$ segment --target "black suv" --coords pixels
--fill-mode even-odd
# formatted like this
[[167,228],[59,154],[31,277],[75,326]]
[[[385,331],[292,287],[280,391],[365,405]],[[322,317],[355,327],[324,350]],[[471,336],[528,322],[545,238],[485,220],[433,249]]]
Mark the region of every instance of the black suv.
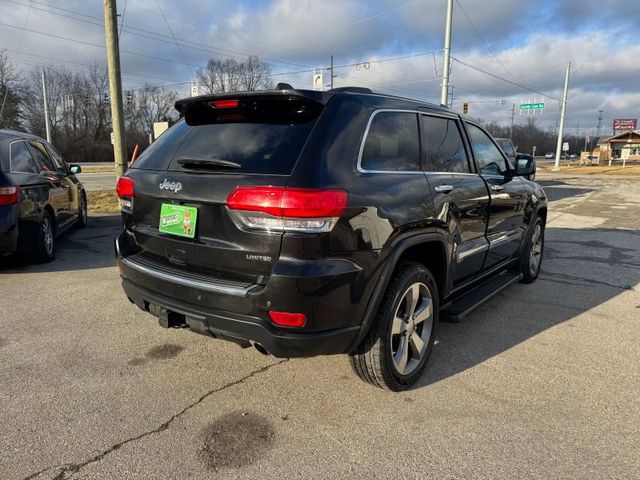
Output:
[[67,164],[51,145],[39,137],[21,132],[0,129],[0,256],[21,252],[29,252],[33,254],[30,258],[38,262],[47,262],[54,259],[56,236],[73,226],[85,227],[87,222],[87,204],[84,188],[74,175],[81,171],[80,166]]
[[526,179],[534,165],[522,164],[517,172],[482,126],[441,107],[417,101],[373,93],[357,87],[321,92],[290,89],[196,97],[178,101],[175,106],[183,118],[149,147],[117,185],[125,226],[115,243],[124,292],[135,305],[156,316],[163,327],[184,327],[283,358],[348,353],[356,374],[372,384],[394,390],[406,389],[416,381],[426,364],[441,315],[456,321],[490,295],[517,281],[532,282],[540,270],[547,205],[542,187]]

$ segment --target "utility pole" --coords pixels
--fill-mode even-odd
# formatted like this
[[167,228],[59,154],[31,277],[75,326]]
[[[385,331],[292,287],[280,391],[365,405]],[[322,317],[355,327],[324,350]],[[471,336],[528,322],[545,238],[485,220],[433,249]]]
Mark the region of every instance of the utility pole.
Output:
[[113,143],[116,173],[119,178],[124,174],[126,167],[126,154],[124,121],[121,77],[117,25],[117,17],[116,0],[103,0],[107,56],[109,79],[113,135]]
[[567,63],[566,71],[562,104],[560,122],[558,132],[558,137],[557,142],[555,163],[553,171],[558,171],[559,169],[560,158],[562,149],[563,139],[563,134],[564,124],[566,112],[568,92],[568,87],[570,75],[571,62]]
[[514,122],[515,112],[515,103],[513,103],[512,107],[512,111],[510,128],[509,139],[512,140],[512,134]]
[[334,80],[337,76],[338,75],[334,75],[334,57],[332,54],[330,57],[330,65],[329,69],[330,73],[330,89],[333,90],[334,86]]
[[578,147],[579,129],[579,121],[576,126],[576,139],[575,143],[576,147],[575,148],[577,154]]
[[46,139],[48,143],[51,143],[51,138],[50,123],[48,105],[47,96],[46,81],[46,77],[45,70],[43,67],[42,74],[43,100],[44,104],[45,127],[46,131]]
[[448,0],[447,8],[444,43],[443,72],[440,104],[446,107],[448,104],[448,90],[449,86],[450,64],[451,33],[452,27],[453,0]]
[[598,121],[596,134],[596,138],[598,141],[601,134],[601,130],[603,117],[603,110],[599,110],[598,113],[599,113],[598,117]]

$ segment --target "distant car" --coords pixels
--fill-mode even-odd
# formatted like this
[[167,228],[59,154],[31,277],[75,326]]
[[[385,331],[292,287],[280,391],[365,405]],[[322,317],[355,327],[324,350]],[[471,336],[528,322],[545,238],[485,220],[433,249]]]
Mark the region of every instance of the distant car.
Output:
[[555,154],[551,152],[547,152],[545,155],[546,160],[547,159],[551,159],[555,158]]
[[568,157],[571,159],[574,159],[578,157],[576,154],[572,154]]
[[87,222],[87,203],[84,188],[74,175],[82,171],[79,165],[67,165],[60,155],[43,138],[20,132],[0,129],[0,256],[21,252],[31,252],[35,261],[41,263],[51,261],[55,256],[56,236],[73,226],[84,227]]
[[506,138],[495,138],[496,143],[501,147],[503,151],[511,161],[513,165],[515,165],[516,157],[516,148],[510,139]]

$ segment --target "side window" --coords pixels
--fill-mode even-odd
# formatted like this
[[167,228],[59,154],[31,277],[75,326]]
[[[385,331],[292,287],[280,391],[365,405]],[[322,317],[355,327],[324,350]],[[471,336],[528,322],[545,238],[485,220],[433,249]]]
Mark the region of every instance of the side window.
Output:
[[14,173],[28,173],[35,174],[39,173],[39,169],[36,165],[25,143],[21,141],[10,144],[10,170]]
[[509,172],[504,156],[500,150],[486,133],[476,126],[467,123],[466,125],[470,138],[470,142],[473,150],[479,173],[489,175],[505,175]]
[[424,167],[426,171],[437,172],[446,172],[469,173],[467,157],[461,135],[456,121],[449,119],[438,117],[422,115],[422,143],[425,162]]
[[404,112],[379,112],[373,118],[365,142],[361,163],[361,167],[366,170],[387,171],[420,171],[420,160],[418,122],[417,114]]
[[35,141],[28,142],[29,149],[33,157],[41,166],[43,171],[49,171],[54,172],[60,169],[54,164],[43,143]]
[[52,159],[54,164],[58,170],[64,172],[68,172],[68,167],[65,161],[55,149],[49,144],[47,144],[47,149],[49,153],[50,158]]

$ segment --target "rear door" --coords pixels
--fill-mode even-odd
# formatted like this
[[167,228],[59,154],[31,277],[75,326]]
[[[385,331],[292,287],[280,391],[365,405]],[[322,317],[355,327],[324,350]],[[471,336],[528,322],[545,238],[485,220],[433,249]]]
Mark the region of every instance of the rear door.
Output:
[[[256,231],[240,226],[226,205],[227,198],[237,186],[285,186],[306,141],[322,109],[322,105],[312,100],[286,95],[256,96],[237,99],[204,99],[187,109],[185,118],[168,130],[142,154],[127,174],[135,181],[132,211],[125,215],[125,225],[133,234],[141,255],[145,260],[196,273],[233,277],[260,282],[271,272],[280,252],[282,233],[275,231]],[[174,221],[171,211],[181,214],[184,225],[169,225]]]
[[524,233],[524,209],[527,198],[527,192],[522,177],[515,176],[504,154],[486,131],[476,125],[466,122],[466,127],[474,156],[477,170],[487,184],[491,198],[487,238],[489,242],[489,248],[484,267],[489,268],[513,256],[518,249]]
[[56,222],[58,226],[63,226],[71,220],[72,211],[71,208],[71,186],[66,178],[68,174],[56,164],[50,156],[43,142],[29,140],[25,141],[33,157],[40,166],[41,171],[40,174],[44,181],[48,182],[49,190],[49,201],[56,213]]
[[442,228],[446,228],[454,242],[451,277],[453,287],[473,278],[481,271],[488,246],[488,242],[485,236],[488,218],[489,194],[484,180],[477,174],[473,173],[461,132],[461,127],[456,117],[425,114],[421,116],[422,132],[423,166],[426,174],[437,218]]
[[[18,226],[23,238],[31,239],[33,236],[28,233],[36,233],[40,220],[39,208],[43,189],[46,184],[39,175],[40,167],[35,162],[25,142],[20,140],[11,143],[9,147],[9,161],[6,175],[10,181],[10,184],[19,186],[21,193],[20,198]],[[4,209],[4,214],[9,215],[9,209]],[[10,220],[8,217],[4,220]]]

